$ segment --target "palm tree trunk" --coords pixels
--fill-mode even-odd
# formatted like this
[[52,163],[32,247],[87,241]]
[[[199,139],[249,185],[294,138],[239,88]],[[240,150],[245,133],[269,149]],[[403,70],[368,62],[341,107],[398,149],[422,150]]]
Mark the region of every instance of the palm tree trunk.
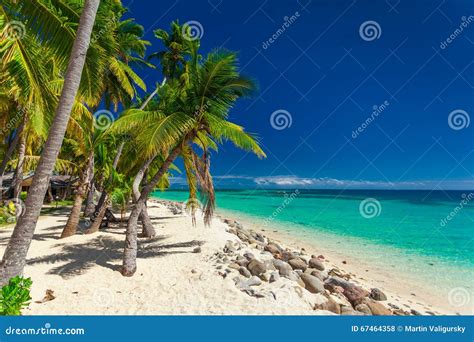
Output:
[[86,234],[90,234],[98,232],[101,226],[101,224],[106,213],[107,208],[109,203],[109,199],[107,194],[105,192],[104,199],[101,205],[100,204],[99,211],[94,216],[93,221],[91,226],[86,232]]
[[94,180],[92,179],[89,183],[89,189],[87,197],[86,202],[84,213],[84,217],[89,217],[93,215],[95,208],[94,202],[95,188]]
[[14,197],[15,199],[19,199],[21,194],[23,178],[23,169],[25,157],[26,147],[26,138],[25,134],[22,134],[20,138],[20,142],[18,148],[18,160],[17,165],[14,176],[12,181],[12,185],[14,193]]
[[95,19],[100,0],[86,0],[80,20],[64,80],[64,84],[54,119],[29,191],[25,205],[25,213],[19,217],[5,251],[0,267],[0,285],[6,284],[10,278],[23,273],[27,255],[33,236],[52,172],[63,141],[70,115],[79,86]]
[[3,184],[3,179],[6,168],[8,162],[11,158],[17,146],[21,136],[26,123],[24,119],[22,122],[15,133],[15,136],[8,149],[7,150],[0,166],[0,201],[3,197],[2,198],[3,194],[2,190]]
[[60,238],[65,238],[76,234],[78,224],[79,224],[82,205],[86,192],[87,194],[88,181],[93,168],[93,155],[89,154],[86,170],[82,173],[80,178],[78,187],[76,192],[72,209],[67,222],[61,234]]
[[87,181],[89,185],[88,190],[85,208],[84,211],[84,216],[86,217],[90,217],[93,213],[95,208],[94,203],[95,188],[94,177],[94,152],[92,152],[92,168]]
[[[102,205],[108,205],[103,201],[99,200],[98,204],[95,208],[94,215],[93,213],[94,223],[98,219],[103,220],[104,215],[100,216],[99,214],[103,209]],[[113,162],[113,169],[115,170],[117,166],[124,148],[125,142],[126,141],[122,141],[117,150],[117,152]],[[156,87],[152,94],[148,97],[140,107],[141,110],[143,110],[157,93],[160,87]],[[97,230],[92,230],[92,226],[87,233],[93,233],[97,231],[100,227],[101,221],[97,224],[93,224],[93,227]],[[145,224],[149,226],[152,223],[148,216],[148,222],[146,218],[141,222],[146,222]],[[101,195],[101,199],[104,199],[106,195],[106,191],[104,189]],[[167,78],[164,78],[161,87],[165,84]],[[112,176],[109,177],[109,183],[112,179]],[[155,234],[150,231],[150,234]],[[147,211],[145,215],[148,215]],[[141,212],[140,215],[142,217]],[[151,227],[152,229],[152,224]]]
[[163,176],[168,170],[173,161],[177,158],[182,149],[181,145],[177,145],[172,151],[150,182],[141,191],[140,196],[131,213],[127,225],[125,242],[122,268],[121,272],[123,276],[132,276],[136,271],[137,241],[137,224],[140,213],[145,207],[145,203],[148,197]]
[[[104,189],[101,194],[101,196],[97,205],[94,212],[93,216],[94,222],[99,219],[101,219],[99,223],[95,225],[94,224],[92,225],[98,229],[94,231],[91,229],[88,230],[88,233],[92,233],[98,231],[102,222],[103,218],[105,214],[105,210],[106,209],[108,205],[108,201],[104,200],[108,197],[106,190]],[[125,143],[126,142],[122,141],[119,146],[116,153],[112,166],[114,171],[116,169],[122,153]],[[110,183],[112,180],[112,173],[109,177],[108,182]],[[103,211],[104,215],[100,216],[99,213]]]
[[[145,162],[137,173],[134,179],[132,186],[132,190],[134,203],[136,203],[140,196],[140,192],[139,188],[144,176],[145,172],[148,168],[151,163],[154,159],[154,156]],[[144,208],[140,214],[139,218],[141,221],[143,227],[141,236],[150,238],[155,236],[156,233],[147,211],[146,204]]]

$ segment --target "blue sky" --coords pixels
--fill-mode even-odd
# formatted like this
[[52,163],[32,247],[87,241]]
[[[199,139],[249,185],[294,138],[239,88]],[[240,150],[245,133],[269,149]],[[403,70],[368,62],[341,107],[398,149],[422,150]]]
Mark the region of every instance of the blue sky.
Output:
[[[288,1],[167,0],[155,1],[124,0],[134,18],[147,29],[147,39],[153,42],[152,50],[162,47],[152,34],[155,28],[168,28],[171,20],[178,19],[182,23],[196,20],[202,28],[202,53],[219,46],[239,52],[242,72],[258,80],[259,92],[252,98],[241,102],[231,111],[231,119],[260,136],[267,159],[261,160],[225,144],[219,153],[212,156],[212,169],[218,187],[245,187],[388,188],[473,189],[474,153],[474,123],[469,123],[474,114],[474,2],[466,0],[442,1],[397,1],[350,1],[310,0]],[[162,78],[157,71],[147,71],[143,76],[150,87]],[[271,121],[272,116],[288,121]]]

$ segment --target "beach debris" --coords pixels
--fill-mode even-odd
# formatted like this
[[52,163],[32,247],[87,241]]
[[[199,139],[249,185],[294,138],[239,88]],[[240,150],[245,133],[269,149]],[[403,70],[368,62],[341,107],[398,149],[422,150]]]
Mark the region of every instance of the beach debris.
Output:
[[54,295],[54,291],[50,289],[47,289],[45,293],[45,295],[43,299],[38,301],[35,301],[35,303],[41,304],[46,302],[54,300],[56,297]]
[[193,253],[201,253],[202,250],[201,247],[196,247],[193,249]]
[[370,294],[370,298],[371,298],[377,301],[383,301],[387,300],[387,297],[380,289],[376,288],[372,288]]

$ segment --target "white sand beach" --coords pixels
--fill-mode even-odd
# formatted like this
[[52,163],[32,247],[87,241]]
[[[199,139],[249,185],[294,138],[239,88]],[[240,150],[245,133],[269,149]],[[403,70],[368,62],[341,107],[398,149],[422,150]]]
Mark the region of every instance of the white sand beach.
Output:
[[[314,310],[314,306],[325,302],[329,293],[312,293],[302,287],[298,282],[282,277],[250,286],[242,286],[242,282],[249,281],[236,269],[231,267],[233,255],[251,253],[258,259],[268,264],[273,258],[271,254],[242,241],[229,231],[229,226],[218,218],[214,219],[211,227],[204,227],[199,215],[197,227],[191,226],[191,218],[184,214],[174,215],[165,205],[153,200],[149,206],[149,212],[157,231],[157,238],[139,240],[138,269],[133,277],[123,277],[119,271],[122,256],[124,233],[124,227],[109,228],[92,235],[79,234],[66,239],[58,240],[61,230],[67,219],[67,209],[63,213],[41,217],[29,253],[25,274],[33,280],[31,305],[22,312],[26,315],[171,315],[179,314],[216,315],[226,314],[237,315],[277,314],[282,315],[316,315],[335,314],[326,310]],[[376,286],[388,296],[387,300],[378,302],[387,307],[391,303],[409,312],[412,308],[420,313],[455,314],[446,308],[435,306],[437,298],[424,298],[420,292],[415,298],[409,294],[413,291],[408,284],[381,281],[375,272],[363,272],[364,264],[359,269],[352,263],[343,269],[340,258],[324,250],[325,273],[335,268],[351,275],[350,281],[369,290]],[[264,231],[273,241],[277,241],[283,246],[303,248],[302,242],[293,240],[283,234]],[[0,230],[1,252],[3,251],[13,228],[4,228]],[[339,305],[344,305],[348,302],[341,294],[333,293],[330,298]],[[324,253],[310,245],[304,245],[307,255]],[[42,301],[48,290],[52,290],[55,299]],[[225,254],[226,246],[233,246],[235,253]],[[240,291],[244,288],[253,288],[248,291]]]

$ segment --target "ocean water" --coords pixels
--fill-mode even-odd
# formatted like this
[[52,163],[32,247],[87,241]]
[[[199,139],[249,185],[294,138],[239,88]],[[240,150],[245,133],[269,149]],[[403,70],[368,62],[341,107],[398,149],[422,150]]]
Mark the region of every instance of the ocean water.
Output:
[[[331,248],[345,249],[350,253],[367,254],[372,260],[387,263],[403,263],[426,280],[435,280],[440,287],[448,288],[461,285],[472,290],[474,270],[474,191],[397,191],[375,190],[223,190],[217,192],[217,207],[244,217],[258,223],[260,227],[279,227],[308,239],[323,241]],[[186,191],[168,191],[155,193],[155,197],[186,202],[187,195]]]

